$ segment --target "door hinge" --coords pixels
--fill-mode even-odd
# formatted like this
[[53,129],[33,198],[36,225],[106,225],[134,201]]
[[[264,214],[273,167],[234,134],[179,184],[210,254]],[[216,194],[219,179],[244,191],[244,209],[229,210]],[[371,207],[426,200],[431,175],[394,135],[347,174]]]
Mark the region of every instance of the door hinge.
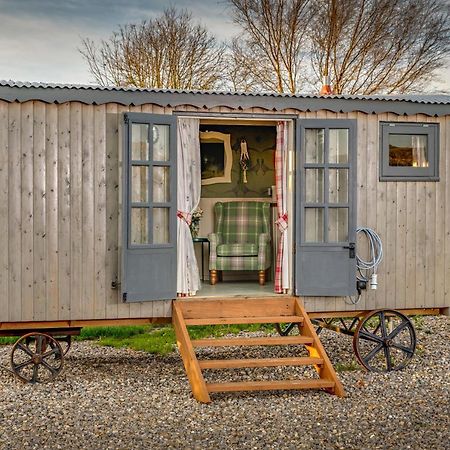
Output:
[[127,300],[127,293],[125,293],[127,292],[123,293],[123,302],[126,302]]

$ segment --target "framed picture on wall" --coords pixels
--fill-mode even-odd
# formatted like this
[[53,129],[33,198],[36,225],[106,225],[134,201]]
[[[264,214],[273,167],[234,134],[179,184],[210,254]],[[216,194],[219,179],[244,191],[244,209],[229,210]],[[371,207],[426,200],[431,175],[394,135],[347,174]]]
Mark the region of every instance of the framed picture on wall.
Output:
[[202,181],[202,185],[209,185],[219,183],[231,183],[232,156],[232,152],[230,140],[230,135],[218,132],[205,131],[200,133],[201,174]]

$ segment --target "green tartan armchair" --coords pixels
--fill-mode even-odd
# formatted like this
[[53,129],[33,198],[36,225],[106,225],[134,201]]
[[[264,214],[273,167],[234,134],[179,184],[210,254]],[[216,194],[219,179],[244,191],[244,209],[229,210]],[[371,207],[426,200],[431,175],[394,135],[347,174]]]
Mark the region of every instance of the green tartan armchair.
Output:
[[259,274],[259,281],[261,285],[265,284],[265,273],[271,264],[270,227],[270,203],[249,201],[247,202],[217,202],[214,207],[215,215],[215,232],[209,234],[210,248],[209,268],[210,272],[210,282],[213,285],[217,283],[218,271],[229,270],[257,270]]

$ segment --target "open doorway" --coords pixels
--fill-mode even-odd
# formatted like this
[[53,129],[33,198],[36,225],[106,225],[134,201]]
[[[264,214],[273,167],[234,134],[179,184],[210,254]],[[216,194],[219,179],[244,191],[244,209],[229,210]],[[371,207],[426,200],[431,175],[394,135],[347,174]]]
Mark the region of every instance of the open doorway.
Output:
[[[279,238],[276,223],[278,213],[275,191],[275,154],[277,134],[276,122],[267,120],[211,119],[201,119],[200,126],[202,177],[201,197],[199,207],[202,213],[198,229],[198,239],[193,240],[202,283],[197,295],[201,297],[269,296],[274,294],[274,284],[277,248]],[[237,240],[240,244],[231,249],[226,249],[226,243],[214,249],[212,255],[211,248],[217,242],[211,242],[215,235],[223,231],[216,228],[221,226],[218,220],[219,210],[231,210],[236,206],[245,217],[234,218],[233,224],[237,224],[240,230],[231,230],[231,233],[246,233],[248,228],[242,223],[249,220],[246,211],[242,212],[246,207],[253,208],[254,202],[264,205],[265,213],[268,221],[267,228],[269,239],[265,264],[259,267],[252,266],[249,271],[243,260],[257,259],[257,242],[253,242],[255,236],[239,236]],[[212,260],[216,255],[225,262],[214,275]],[[242,257],[239,263],[233,264],[233,258],[239,258],[242,251]],[[261,272],[264,267],[264,282],[261,283]],[[225,225],[227,234],[233,225]],[[211,279],[216,274],[217,280]],[[232,253],[238,248],[237,253]]]

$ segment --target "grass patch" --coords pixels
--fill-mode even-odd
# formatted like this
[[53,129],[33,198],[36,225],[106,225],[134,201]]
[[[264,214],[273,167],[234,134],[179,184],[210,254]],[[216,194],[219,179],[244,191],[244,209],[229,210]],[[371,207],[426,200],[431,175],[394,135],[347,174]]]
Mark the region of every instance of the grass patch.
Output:
[[[176,341],[174,329],[170,325],[158,326],[153,325],[145,327],[107,327],[103,329],[97,328],[93,331],[87,331],[78,338],[82,340],[93,339],[98,340],[98,344],[117,348],[130,348],[134,350],[163,355],[170,353],[175,349]],[[249,331],[253,332],[260,331],[273,332],[275,328],[271,325],[259,324],[250,324],[248,325],[199,326],[192,327],[188,327],[189,333],[192,339],[200,339],[210,337],[219,337],[228,334],[236,334],[242,331]],[[110,329],[116,328],[115,333]]]
[[10,336],[12,337],[7,336],[9,337],[0,337],[0,345],[11,345],[15,343],[18,339],[20,337],[16,336],[18,337]]
[[[108,346],[118,348],[128,348],[139,351],[144,351],[149,353],[165,355],[175,350],[176,343],[175,333],[172,326],[168,325],[150,325],[146,326],[95,327],[86,327],[82,329],[80,335],[73,338],[78,341],[94,340],[100,345]],[[199,339],[211,337],[220,337],[229,334],[237,334],[243,331],[254,332],[258,331],[275,332],[274,325],[262,324],[246,324],[241,325],[201,326],[188,327],[189,333],[192,339]],[[6,345],[13,344],[19,337],[1,337],[0,344]]]
[[361,369],[361,367],[357,362],[352,360],[351,362],[347,363],[335,363],[334,366],[335,370],[339,373],[339,372],[356,371]]

